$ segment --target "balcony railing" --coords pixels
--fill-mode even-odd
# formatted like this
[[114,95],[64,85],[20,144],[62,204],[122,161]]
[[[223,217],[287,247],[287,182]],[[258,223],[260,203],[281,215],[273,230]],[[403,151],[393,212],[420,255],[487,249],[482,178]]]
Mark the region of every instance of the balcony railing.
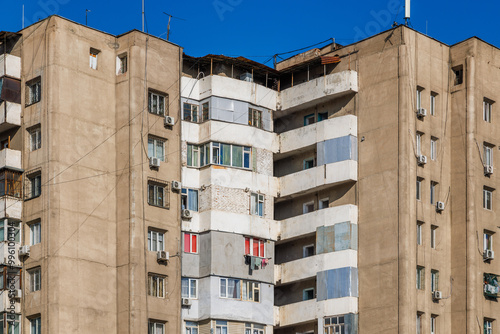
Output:
[[4,54],[0,55],[0,77],[4,76],[8,76],[19,79],[21,78],[21,58],[19,57],[8,54]]
[[0,104],[0,132],[2,132],[21,125],[21,105],[13,102],[1,101]]

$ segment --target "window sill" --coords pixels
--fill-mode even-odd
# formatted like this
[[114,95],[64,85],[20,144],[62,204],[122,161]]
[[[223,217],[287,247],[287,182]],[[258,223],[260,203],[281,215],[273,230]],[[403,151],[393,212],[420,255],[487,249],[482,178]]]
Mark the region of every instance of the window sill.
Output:
[[165,117],[165,116],[164,112],[163,114],[154,113],[148,110],[148,113],[152,115],[163,117]]
[[39,195],[38,195],[24,199],[25,202],[35,199],[42,196],[41,195],[40,193]]
[[25,104],[25,107],[29,107],[40,102],[41,101],[36,101],[34,102]]
[[153,204],[148,202],[149,207],[150,206],[159,208],[168,210],[170,209],[169,206],[162,206]]

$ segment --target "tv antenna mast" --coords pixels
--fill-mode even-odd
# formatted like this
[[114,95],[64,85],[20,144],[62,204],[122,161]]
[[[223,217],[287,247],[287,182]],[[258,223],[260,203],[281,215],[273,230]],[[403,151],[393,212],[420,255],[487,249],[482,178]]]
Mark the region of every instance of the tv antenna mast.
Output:
[[412,0],[405,0],[405,15],[404,19],[405,21],[405,25],[408,26],[410,18],[410,1]]
[[184,21],[186,21],[187,20],[177,17],[174,16],[165,12],[162,13],[166,15],[169,17],[168,21],[167,32],[167,36],[166,40],[169,41],[170,27],[170,23],[172,18],[178,19]]

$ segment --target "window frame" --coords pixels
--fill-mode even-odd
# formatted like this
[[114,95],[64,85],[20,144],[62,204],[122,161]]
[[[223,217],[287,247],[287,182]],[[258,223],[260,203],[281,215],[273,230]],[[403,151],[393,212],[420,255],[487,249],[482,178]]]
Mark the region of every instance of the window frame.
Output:
[[432,161],[435,161],[437,158],[437,148],[438,138],[435,137],[431,137],[430,148],[431,148],[430,153],[430,157]]
[[437,320],[438,316],[433,314],[430,319],[430,328],[431,334],[437,334]]
[[165,231],[153,228],[149,227],[151,228],[148,228],[148,251],[158,252],[159,251],[165,251]]
[[[165,139],[150,135],[149,137],[148,135],[148,158],[156,158],[163,162],[166,162],[166,146],[167,140]],[[160,145],[163,151],[162,154],[157,152],[158,147],[160,147]]]
[[[163,116],[167,115],[169,103],[169,99],[168,94],[163,93],[153,90],[149,89],[151,90],[148,90],[148,112],[154,115]],[[154,110],[155,106],[153,102],[156,102],[156,111]]]
[[[305,214],[310,213],[315,211],[315,204],[314,200],[312,201],[308,201],[310,202],[303,203],[303,214]],[[311,206],[312,204],[312,209],[311,211],[307,211],[308,207]]]
[[420,87],[417,87],[416,92],[416,108],[418,111],[421,107],[421,103],[422,99],[421,100],[422,94],[422,92],[424,89]]
[[493,324],[494,320],[493,319],[485,318],[484,317],[483,322],[484,334],[493,334]]
[[[190,188],[184,188],[184,186],[181,190],[181,208],[182,210],[187,209],[191,211],[198,212],[199,210],[199,191],[198,189]],[[191,197],[188,195],[192,192],[196,192],[196,205],[192,204],[190,200]],[[186,203],[184,206],[184,202]]]
[[333,316],[325,317],[324,320],[324,333],[327,334],[344,333],[345,331],[345,315],[336,315],[338,316]]
[[[217,142],[209,142],[202,144],[192,144],[188,143],[187,152],[187,159],[186,163],[188,167],[201,168],[207,166],[214,165],[251,170],[253,164],[252,160],[253,152],[252,147],[248,146],[236,145]],[[239,166],[239,161],[235,161],[233,152],[235,150],[241,150],[241,166]],[[229,160],[229,164],[225,164],[222,160],[227,159]],[[197,160],[198,164],[194,165],[195,160]],[[230,153],[223,154],[226,150]]]
[[161,331],[160,334],[165,334],[165,322],[161,322],[152,320],[149,320],[148,323],[148,334],[158,334],[158,329],[162,330]]
[[199,106],[198,104],[187,102],[183,102],[182,116],[182,120],[185,121],[195,123],[200,123]]
[[421,201],[422,199],[422,184],[424,179],[420,177],[417,177],[416,184],[416,200]]
[[[183,245],[183,252],[186,253],[194,254],[198,254],[199,244],[199,234],[195,233],[187,232],[183,232],[183,241],[182,239]],[[186,236],[188,236],[189,240],[189,246],[186,245]],[[186,247],[188,247],[188,249],[186,252]],[[194,243],[193,241],[194,238]]]
[[[181,298],[194,299],[198,299],[198,279],[186,277],[182,277],[181,280]],[[187,287],[188,291],[185,295],[183,291],[184,285],[183,287],[184,282],[187,282]],[[192,294],[193,290],[193,284],[194,286],[194,295]]]
[[[168,183],[163,183],[157,180],[148,180],[147,185],[148,185],[147,196],[148,205],[152,206],[167,209],[169,209],[169,197],[168,199],[169,190]],[[162,194],[161,199],[159,196],[159,189],[162,189]],[[153,192],[151,194],[151,188]],[[164,203],[160,203],[161,200]]]
[[309,114],[304,116],[304,126],[306,126],[311,125],[316,123],[316,120],[314,112],[313,114]]
[[29,278],[29,292],[33,292],[40,291],[41,289],[41,267],[35,267],[27,270]]
[[492,107],[494,103],[495,102],[489,99],[485,98],[483,100],[483,121],[487,122],[488,123],[492,123]]
[[436,92],[431,92],[430,97],[430,114],[431,116],[435,116],[436,114],[436,99],[438,95]]
[[199,332],[199,326],[198,322],[189,321],[185,321],[185,324],[186,334],[198,334]]
[[117,56],[117,65],[116,72],[117,75],[121,75],[127,73],[128,69],[128,57],[127,53],[123,53]]
[[[266,251],[265,250],[266,240],[264,239],[253,237],[245,237],[244,241],[245,243],[245,247],[244,251],[245,255],[253,256],[254,257],[265,258]],[[257,243],[257,254],[255,254],[255,243]]]
[[[324,209],[329,208],[330,200],[329,202],[329,197],[325,197],[325,198],[320,199],[318,203],[318,210],[320,210]],[[327,203],[325,207],[325,202]]]
[[494,209],[492,207],[493,203],[493,193],[494,189],[486,186],[483,186],[483,209],[485,209],[491,211]]
[[265,211],[265,198],[264,194],[256,193],[252,192],[251,194],[250,192],[250,214],[255,216],[264,217]]
[[437,188],[439,184],[439,183],[435,181],[431,181],[430,184],[430,202],[433,206],[434,205],[437,203]]
[[493,166],[493,157],[494,145],[484,142],[483,145],[483,162],[485,166]]
[[439,270],[433,269],[431,269],[431,292],[439,291]]
[[26,82],[25,103],[26,106],[30,106],[37,103],[41,101],[42,90],[41,89],[41,76],[32,79]]
[[[303,246],[303,254],[302,258],[310,257],[315,255],[315,251],[316,249],[315,244],[311,244]],[[312,254],[308,255],[308,249],[312,249]]]
[[[154,297],[157,298],[166,298],[167,294],[166,289],[166,282],[167,276],[154,273],[148,273],[148,296]],[[156,287],[155,289],[155,285],[156,283]]]
[[203,102],[201,105],[201,122],[204,122],[210,120],[210,101],[206,101],[208,102]]
[[417,265],[416,274],[416,286],[417,290],[424,290],[425,288],[425,267]]
[[495,233],[491,231],[487,230],[483,230],[483,251],[487,251],[488,250],[493,251],[493,237]]
[[263,112],[260,110],[253,108],[249,107],[248,110],[248,125],[261,129],[263,128],[263,123],[262,116]]
[[416,319],[416,334],[422,334],[422,319],[423,313],[419,312],[417,312]]
[[36,222],[28,223],[28,225],[30,229],[30,246],[33,246],[37,244],[41,243],[41,221],[34,221]]
[[423,243],[423,236],[422,229],[423,231],[424,222],[418,221],[417,222],[417,245],[422,245]]
[[27,198],[25,199],[33,199],[41,196],[42,192],[41,171],[30,172],[26,177],[28,182],[29,190],[29,192],[26,192]]
[[315,157],[311,157],[309,158],[303,159],[303,170],[305,170],[310,169],[315,167],[314,158]]
[[[226,334],[228,333],[228,328],[227,321],[216,320],[215,323],[215,332],[216,334],[220,332],[221,334],[225,333]],[[225,332],[224,330],[225,328]]]
[[37,150],[41,148],[41,127],[39,124],[28,129],[29,137],[29,144],[30,152],[36,151]]
[[41,334],[41,316],[35,316],[37,317],[29,318],[30,326],[30,334]]
[[98,58],[99,54],[101,51],[97,49],[93,48],[90,48],[89,55],[89,64],[90,68],[94,70],[98,70]]
[[[219,298],[253,302],[260,303],[260,290],[261,286],[259,282],[248,280],[239,279],[223,277],[219,277]],[[236,297],[230,297],[230,282],[232,282],[233,289],[233,296],[236,295]]]
[[[311,288],[307,288],[302,290],[302,301],[312,300],[315,299],[315,288],[313,287]],[[311,293],[311,298],[305,298],[308,297],[308,294]]]
[[417,132],[416,135],[416,144],[417,156],[421,156],[422,154],[422,140],[424,135],[425,134],[421,132]]

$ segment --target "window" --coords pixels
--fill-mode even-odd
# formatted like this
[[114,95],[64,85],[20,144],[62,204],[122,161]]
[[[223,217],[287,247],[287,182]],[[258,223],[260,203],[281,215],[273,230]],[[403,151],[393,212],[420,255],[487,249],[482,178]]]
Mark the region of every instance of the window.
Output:
[[41,147],[41,130],[40,125],[29,130],[30,144],[30,151],[34,151],[40,149]]
[[188,144],[187,149],[187,165],[191,167],[201,167],[212,164],[236,167],[251,168],[251,147],[241,146],[214,142],[201,145],[196,145]]
[[200,147],[197,145],[188,144],[187,147],[187,166],[192,167],[200,167]]
[[248,115],[248,124],[251,126],[256,127],[262,129],[263,126],[262,121],[262,111],[251,108],[249,108]]
[[228,334],[228,332],[227,321],[224,321],[216,320],[216,330],[215,334]]
[[431,137],[431,152],[430,154],[431,160],[436,160],[437,158],[437,143],[438,139],[434,137]]
[[209,102],[206,102],[202,104],[202,121],[206,121],[209,120]]
[[157,182],[148,181],[148,204],[154,206],[166,208],[168,208],[168,202],[166,198],[167,192],[168,192],[168,188],[166,184],[162,184]]
[[303,290],[303,299],[304,301],[314,299],[314,288],[308,288]]
[[197,297],[197,286],[198,280],[196,279],[186,278],[182,278],[181,283],[181,297],[183,298],[196,299]]
[[417,200],[421,200],[422,198],[422,183],[423,179],[419,177],[417,177],[416,186],[416,198]]
[[28,199],[29,198],[33,198],[37,197],[41,195],[41,174],[42,173],[38,172],[37,173],[33,173],[27,176],[28,180],[28,185],[27,183],[28,188],[26,194]]
[[30,292],[40,291],[41,287],[41,269],[40,267],[28,270],[30,288]]
[[304,126],[310,125],[315,123],[315,116],[314,114],[310,114],[306,116],[304,116]]
[[38,77],[26,83],[26,105],[31,105],[36,103],[40,101],[41,99],[41,79],[42,78]]
[[245,255],[247,255],[264,258],[265,256],[265,240],[256,238],[246,237],[245,238]]
[[198,334],[198,323],[196,322],[186,321],[186,334]]
[[431,248],[434,249],[436,248],[436,238],[438,226],[432,225],[431,226]]
[[30,322],[30,334],[41,334],[41,317],[37,317],[29,320]]
[[264,195],[256,193],[251,193],[250,200],[250,213],[253,215],[257,215],[261,217],[265,216],[264,215]]
[[161,161],[165,161],[165,140],[160,139],[155,137],[148,137],[148,158],[154,157],[159,159]]
[[417,266],[416,277],[416,286],[418,290],[423,290],[425,286],[424,284],[425,280],[425,268],[420,266]]
[[163,322],[159,322],[150,320],[148,324],[148,334],[165,334],[165,326]]
[[193,122],[198,122],[198,105],[187,103],[183,103],[183,120]]
[[452,69],[454,76],[454,85],[459,85],[463,83],[463,65],[459,65],[452,68]]
[[20,223],[16,221],[10,221],[7,219],[1,219],[0,222],[0,242],[5,241],[21,242],[20,241]]
[[315,248],[314,244],[312,244],[303,247],[303,258],[308,257],[315,255]]
[[492,197],[493,189],[485,186],[483,188],[483,208],[488,210],[492,210]]
[[483,143],[483,164],[486,166],[493,166],[493,147],[495,146],[485,143]]
[[303,206],[303,214],[309,213],[314,211],[314,201],[310,201],[312,202],[304,203]]
[[30,244],[31,246],[37,244],[41,242],[41,222],[38,221],[29,225],[30,231]]
[[22,180],[22,173],[18,172],[10,171],[5,169],[2,171],[0,171],[0,196],[12,196],[17,198],[21,198]]
[[422,141],[423,133],[418,132],[416,135],[416,144],[417,156],[421,156],[422,155],[421,151],[421,147]]
[[484,334],[493,334],[493,320],[489,319],[484,319]]
[[489,250],[493,250],[493,235],[494,233],[490,231],[484,230],[483,237],[483,250],[485,251]]
[[432,292],[437,291],[439,291],[439,271],[437,270],[431,270],[431,290]]
[[198,236],[197,234],[189,233],[184,233],[184,252],[187,253],[197,253],[198,246],[197,243]]
[[117,58],[117,66],[116,71],[117,75],[126,73],[127,71],[127,53],[120,55]]
[[431,315],[431,320],[430,324],[431,330],[431,334],[437,334],[437,315]]
[[166,96],[155,93],[150,91],[148,94],[148,111],[153,114],[164,116],[165,114],[165,106],[168,106],[168,95]]
[[431,116],[435,116],[436,112],[436,101],[437,93],[433,92],[431,92],[430,99],[430,114]]
[[422,318],[423,314],[419,312],[418,311],[416,318],[416,333],[418,334],[422,334]]
[[163,251],[165,250],[164,245],[164,232],[158,231],[159,230],[148,229],[148,250],[151,251]]
[[309,169],[314,167],[314,158],[307,158],[309,159],[304,159],[303,162],[303,168],[304,170]]
[[148,277],[148,295],[155,297],[162,298],[166,297],[165,296],[165,277],[154,274],[149,274]]
[[263,334],[265,333],[265,329],[263,325],[245,323],[245,334]]
[[345,333],[345,320],[344,316],[335,316],[333,317],[329,317],[324,319],[324,334],[330,334]]
[[492,107],[493,101],[485,99],[484,98],[483,105],[483,120],[489,123],[491,123],[492,117]]
[[192,189],[182,188],[181,193],[181,206],[182,210],[187,209],[193,211],[198,211],[198,190]]
[[235,279],[231,278],[220,278],[220,298],[239,299],[245,301],[249,301],[260,302],[260,283],[244,280]]
[[434,181],[431,181],[430,186],[430,202],[431,204],[435,204],[436,203],[436,199],[437,191],[436,191],[438,183]]
[[319,209],[325,209],[329,207],[329,198],[326,198],[319,200]]
[[328,119],[328,112],[320,112],[322,113],[318,113],[318,122]]
[[416,95],[416,106],[417,110],[421,108],[421,95],[423,94],[421,94],[423,90],[422,88],[417,88]]
[[91,48],[90,50],[90,54],[89,58],[90,68],[96,70],[97,70],[98,55],[100,52],[99,50]]
[[417,245],[422,245],[422,234],[423,222],[417,221]]

